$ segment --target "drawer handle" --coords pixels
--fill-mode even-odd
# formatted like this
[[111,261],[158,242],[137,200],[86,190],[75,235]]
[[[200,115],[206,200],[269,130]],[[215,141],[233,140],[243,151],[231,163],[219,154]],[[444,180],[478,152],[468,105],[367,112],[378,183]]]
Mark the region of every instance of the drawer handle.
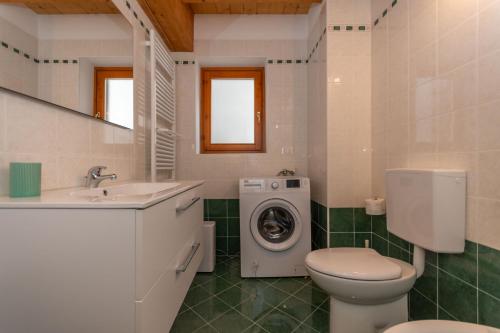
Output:
[[179,213],[185,211],[191,207],[193,205],[200,200],[200,197],[193,197],[189,202],[178,207],[176,207],[176,212]]
[[176,271],[177,273],[184,272],[186,271],[190,263],[198,250],[200,246],[200,244],[201,243],[197,242],[193,244],[190,252],[183,264],[178,266],[176,269]]

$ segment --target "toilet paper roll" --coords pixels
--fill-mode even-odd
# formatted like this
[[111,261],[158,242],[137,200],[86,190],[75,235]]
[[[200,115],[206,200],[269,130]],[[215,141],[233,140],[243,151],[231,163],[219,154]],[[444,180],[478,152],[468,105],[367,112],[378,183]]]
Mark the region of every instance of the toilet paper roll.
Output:
[[374,198],[370,199],[366,199],[365,202],[365,206],[366,214],[369,215],[384,215],[385,213],[385,200],[381,198]]

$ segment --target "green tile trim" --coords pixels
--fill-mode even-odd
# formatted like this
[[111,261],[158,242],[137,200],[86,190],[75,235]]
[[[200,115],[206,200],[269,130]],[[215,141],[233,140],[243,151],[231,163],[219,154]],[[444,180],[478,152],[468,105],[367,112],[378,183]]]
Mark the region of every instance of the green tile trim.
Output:
[[[470,241],[466,241],[464,254],[439,254],[426,250],[426,265],[423,276],[418,279],[410,295],[410,316],[411,320],[428,319],[460,320],[488,325],[500,328],[499,316],[500,310],[500,251]],[[388,232],[385,216],[376,217],[372,216],[372,247],[380,253],[405,260],[410,259],[413,246],[406,247],[407,242]]]

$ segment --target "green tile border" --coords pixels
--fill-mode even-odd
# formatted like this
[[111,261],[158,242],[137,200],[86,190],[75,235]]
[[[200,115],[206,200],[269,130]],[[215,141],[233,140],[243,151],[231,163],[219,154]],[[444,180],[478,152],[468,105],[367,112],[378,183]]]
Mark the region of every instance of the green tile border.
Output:
[[[500,251],[466,240],[465,251],[461,254],[439,254],[426,250],[426,266],[423,276],[417,279],[409,299],[410,318],[414,320],[429,319],[459,320],[482,324],[500,328],[500,265]],[[413,245],[388,232],[385,216],[376,217],[372,216],[372,246],[380,253],[411,262]]]

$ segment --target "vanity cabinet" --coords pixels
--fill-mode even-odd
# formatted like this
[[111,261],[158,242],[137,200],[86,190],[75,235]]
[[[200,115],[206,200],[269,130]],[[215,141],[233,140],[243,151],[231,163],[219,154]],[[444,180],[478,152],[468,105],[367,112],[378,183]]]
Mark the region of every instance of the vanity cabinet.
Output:
[[202,186],[197,186],[144,209],[125,208],[0,208],[0,332],[19,333],[164,333],[168,332],[173,322],[203,257],[202,230],[203,214]]

